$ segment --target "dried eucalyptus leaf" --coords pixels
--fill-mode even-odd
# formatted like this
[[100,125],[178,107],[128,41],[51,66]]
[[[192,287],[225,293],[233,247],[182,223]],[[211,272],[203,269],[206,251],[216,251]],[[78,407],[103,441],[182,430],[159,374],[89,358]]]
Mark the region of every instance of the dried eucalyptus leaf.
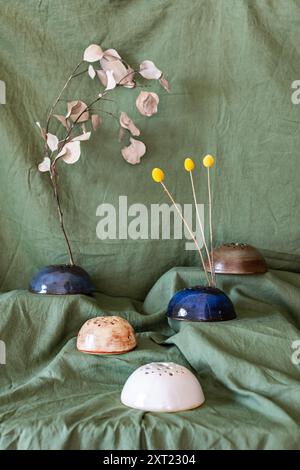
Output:
[[87,62],[95,62],[100,60],[103,56],[103,51],[100,46],[95,44],[92,44],[86,48],[84,52],[83,60]]
[[134,140],[131,136],[130,140],[131,144],[129,146],[125,147],[121,150],[123,157],[128,163],[133,164],[138,164],[146,152],[146,147],[144,143],[135,139]]
[[95,114],[94,113],[91,117],[92,124],[93,130],[97,130],[97,129],[102,123],[102,119],[99,115]]
[[140,64],[140,68],[139,73],[146,79],[159,79],[162,75],[162,71],[156,67],[154,63],[153,62],[149,60],[145,60]]
[[50,171],[51,163],[51,161],[49,157],[45,157],[42,162],[38,165],[38,170],[41,172],[46,172]]

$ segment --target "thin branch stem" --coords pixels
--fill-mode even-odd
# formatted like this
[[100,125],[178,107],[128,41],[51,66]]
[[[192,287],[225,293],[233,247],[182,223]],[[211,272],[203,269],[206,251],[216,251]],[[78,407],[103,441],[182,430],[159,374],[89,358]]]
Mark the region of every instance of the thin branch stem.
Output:
[[186,220],[183,216],[178,206],[172,196],[163,182],[161,182],[161,184],[164,190],[170,199],[179,215],[190,235],[193,241],[194,242],[200,257],[204,270],[207,281],[210,286],[210,281],[207,274],[201,250],[197,240],[194,235]]
[[[57,175],[55,163],[55,159],[51,165],[50,172],[50,178],[54,193],[59,219],[61,229],[66,243],[69,258],[70,266],[74,265],[74,260],[72,251],[70,243],[65,229],[63,213],[61,207],[60,199],[59,195],[57,179]],[[60,100],[64,92],[72,79],[73,79],[76,72],[83,62],[82,60],[80,63],[78,63],[74,70],[67,80],[51,107],[47,117],[46,126],[46,133],[48,133],[50,121],[53,115],[54,110],[56,106]],[[45,142],[45,155],[47,156],[49,155],[49,151],[47,146],[47,142]]]
[[88,69],[86,69],[82,71],[77,73],[78,74],[74,74],[74,72],[72,78],[74,78],[86,73],[87,71],[88,73]]
[[139,72],[136,70],[132,70],[123,77],[120,80],[117,84],[117,86],[120,86],[123,81],[124,80],[129,76],[132,75],[134,76],[137,73]]
[[104,113],[108,115],[109,115],[114,118],[119,122],[119,116],[112,112],[110,112],[101,108],[98,109],[100,110],[96,110],[102,112],[100,113]]
[[102,96],[102,100],[105,101],[114,102],[115,104],[116,100],[107,98],[103,98]]
[[203,242],[208,260],[210,268],[211,276],[211,280],[210,284],[214,284],[214,283],[211,260],[208,248],[206,243],[204,231],[199,211],[196,195],[192,171],[189,171],[191,183],[194,202],[196,213],[197,218],[200,229]]
[[70,265],[72,266],[75,264],[69,240],[65,230],[63,213],[61,207],[60,199],[58,189],[57,175],[54,168],[50,173],[52,186],[53,187],[54,195],[56,202],[59,218],[61,229],[63,233],[67,248],[68,252]]
[[216,279],[214,266],[214,262],[213,243],[213,236],[212,217],[212,203],[211,190],[210,173],[210,169],[208,166],[207,170],[208,180],[208,187],[209,207],[209,219],[210,239],[210,244],[211,256],[212,276],[214,280],[215,285],[216,283]]
[[[72,266],[75,264],[71,247],[70,242],[65,229],[63,213],[61,207],[60,199],[59,195],[57,179],[57,173],[56,164],[59,159],[60,158],[56,158],[52,163],[50,168],[51,182],[53,187],[59,218],[61,228],[66,244],[68,252],[70,264]],[[72,131],[83,113],[91,106],[101,99],[101,97],[99,97],[94,101],[82,111],[73,123],[60,145],[58,149],[58,153],[60,152],[66,143]]]

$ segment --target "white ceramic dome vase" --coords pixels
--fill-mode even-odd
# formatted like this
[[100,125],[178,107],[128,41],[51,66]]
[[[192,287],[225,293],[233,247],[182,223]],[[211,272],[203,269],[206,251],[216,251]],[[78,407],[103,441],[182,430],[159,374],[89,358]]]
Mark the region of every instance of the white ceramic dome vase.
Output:
[[126,406],[146,411],[161,412],[173,412],[187,410],[199,407],[205,400],[201,386],[199,382],[192,372],[185,367],[171,362],[154,362],[142,366],[137,369],[130,375],[125,384],[122,391],[121,398],[122,403]]

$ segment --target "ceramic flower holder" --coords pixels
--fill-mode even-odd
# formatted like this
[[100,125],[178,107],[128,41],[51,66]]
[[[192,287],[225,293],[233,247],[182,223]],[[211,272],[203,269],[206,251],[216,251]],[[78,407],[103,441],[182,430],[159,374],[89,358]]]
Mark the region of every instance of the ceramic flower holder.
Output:
[[[254,247],[250,245],[241,243],[228,243],[230,244],[225,244],[213,250],[213,269],[216,274],[234,274],[241,275],[262,274],[267,272],[267,264],[262,254]],[[208,260],[207,259],[206,264],[207,271],[211,270]]]
[[30,282],[29,291],[36,294],[61,295],[83,294],[90,295],[94,292],[94,287],[89,274],[81,267],[74,265],[52,265],[43,268],[38,272]]
[[[186,158],[184,164],[185,170],[189,173],[196,214],[202,237],[203,245],[207,259],[207,264],[205,263],[203,254],[198,242],[192,230],[183,216],[173,197],[167,188],[164,182],[165,174],[159,167],[152,170],[152,177],[154,181],[161,184],[165,192],[171,201],[195,244],[197,250],[202,264],[207,283],[207,286],[195,286],[178,291],[170,300],[167,310],[167,316],[171,319],[198,322],[211,322],[231,320],[237,318],[233,304],[228,296],[221,290],[217,288],[214,267],[214,260],[209,251],[207,244],[201,219],[199,214],[193,175],[195,164],[191,158]],[[206,155],[203,159],[203,165],[207,170],[209,205],[209,217],[210,245],[212,251],[212,241],[213,237],[212,222],[212,206],[210,176],[210,169],[214,164],[214,157],[211,155]]]
[[170,319],[177,320],[182,320],[196,322],[205,322],[203,321],[213,322],[231,320],[236,318],[234,307],[229,297],[222,291],[216,287],[208,286],[196,286],[178,291],[172,298],[169,303],[167,310],[167,315]]
[[135,348],[137,343],[134,330],[126,319],[116,316],[105,316],[93,318],[84,323],[79,332],[77,339],[77,349],[81,352],[91,354],[103,355],[108,354],[123,354]]
[[195,375],[185,367],[171,362],[165,362],[161,363],[156,362],[150,363],[138,368],[128,378],[123,388],[121,395],[121,402],[125,405],[129,407],[145,411],[158,412],[175,412],[193,409],[202,405],[205,400],[201,386]]

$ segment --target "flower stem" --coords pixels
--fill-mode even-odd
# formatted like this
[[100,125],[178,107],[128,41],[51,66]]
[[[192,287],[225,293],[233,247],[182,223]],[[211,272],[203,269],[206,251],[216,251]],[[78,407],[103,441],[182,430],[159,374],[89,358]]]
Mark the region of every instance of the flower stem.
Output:
[[207,168],[208,172],[207,171],[208,179],[208,186],[209,206],[209,218],[210,238],[210,244],[211,256],[212,276],[215,284],[216,286],[216,279],[214,266],[214,262],[213,243],[213,236],[212,217],[212,203],[211,190],[210,173],[210,169],[209,167]]
[[204,271],[208,285],[210,285],[211,284],[205,267],[204,261],[199,244],[186,220],[183,216],[179,208],[174,199],[163,182],[161,182],[161,185],[173,204],[180,217],[188,231],[196,247],[200,257]]
[[205,237],[204,231],[202,223],[199,212],[194,183],[192,172],[193,171],[189,171],[191,183],[194,202],[196,213],[197,218],[200,229],[203,242],[208,260],[211,274],[211,280],[210,284],[214,285],[214,280],[213,275],[211,258],[209,252],[206,242]]

